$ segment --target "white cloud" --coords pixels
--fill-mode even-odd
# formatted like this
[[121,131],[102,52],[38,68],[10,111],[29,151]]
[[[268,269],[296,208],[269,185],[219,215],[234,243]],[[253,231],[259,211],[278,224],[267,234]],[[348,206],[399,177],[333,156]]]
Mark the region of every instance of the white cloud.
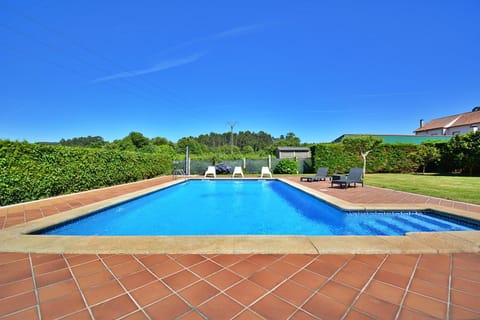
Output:
[[245,25],[247,26],[242,26],[234,28],[212,35],[211,37],[215,39],[220,38],[225,38],[232,37],[244,34],[259,28],[260,25]]
[[259,23],[254,25],[249,25],[241,26],[230,29],[216,33],[208,35],[195,38],[184,42],[169,48],[165,50],[166,52],[176,50],[194,45],[199,43],[227,38],[235,37],[253,31],[261,26]]
[[[151,67],[147,68],[123,72],[98,78],[93,80],[92,83],[96,83],[125,78],[130,78],[152,73],[158,72],[195,62],[202,57],[206,53],[198,53],[182,58],[163,61]],[[262,25],[257,24],[255,25],[246,25],[233,28],[213,34],[202,37],[195,38],[165,50],[167,51],[171,51],[186,47],[201,42],[221,39],[235,37],[252,31],[260,27]]]
[[196,61],[202,57],[205,53],[198,53],[187,57],[170,60],[166,60],[159,63],[151,67],[145,69],[141,69],[119,73],[99,78],[92,81],[94,83],[102,82],[116,79],[136,77],[142,75],[158,72],[187,64],[192,63]]

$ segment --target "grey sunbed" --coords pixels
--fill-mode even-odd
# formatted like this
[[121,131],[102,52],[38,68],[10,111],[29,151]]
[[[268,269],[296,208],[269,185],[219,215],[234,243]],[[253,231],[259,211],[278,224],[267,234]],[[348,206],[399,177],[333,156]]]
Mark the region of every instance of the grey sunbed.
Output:
[[315,176],[304,176],[300,177],[300,181],[309,181],[307,182],[321,181],[321,180],[325,181],[328,177],[327,172],[328,174],[328,168],[319,168]]
[[348,188],[352,183],[356,188],[356,184],[359,183],[363,186],[364,185],[363,180],[363,169],[361,168],[351,168],[349,173],[347,177],[344,177],[336,180],[332,179],[331,182],[331,187],[333,187],[335,183],[336,184],[340,185],[341,188]]

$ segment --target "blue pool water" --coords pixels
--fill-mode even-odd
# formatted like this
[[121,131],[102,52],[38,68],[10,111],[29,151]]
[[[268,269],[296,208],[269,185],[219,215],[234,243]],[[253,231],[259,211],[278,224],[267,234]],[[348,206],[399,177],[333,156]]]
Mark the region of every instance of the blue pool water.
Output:
[[38,234],[61,235],[402,235],[407,232],[418,231],[422,232],[435,231],[480,230],[478,222],[464,222],[441,218],[433,213],[423,212],[345,212],[287,184],[276,180],[190,180],[156,192],[115,206],[76,220],[35,233]]

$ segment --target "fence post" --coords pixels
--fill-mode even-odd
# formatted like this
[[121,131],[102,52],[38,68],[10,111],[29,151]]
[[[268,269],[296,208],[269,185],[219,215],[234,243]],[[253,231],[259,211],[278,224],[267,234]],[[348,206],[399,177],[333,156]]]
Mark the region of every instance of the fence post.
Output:
[[268,166],[270,170],[271,168],[271,156],[269,153],[268,158]]
[[186,146],[186,150],[185,167],[185,174],[189,176],[190,174],[190,163],[189,154],[189,150],[188,146]]
[[246,159],[244,156],[243,161],[243,168],[245,171],[246,167]]

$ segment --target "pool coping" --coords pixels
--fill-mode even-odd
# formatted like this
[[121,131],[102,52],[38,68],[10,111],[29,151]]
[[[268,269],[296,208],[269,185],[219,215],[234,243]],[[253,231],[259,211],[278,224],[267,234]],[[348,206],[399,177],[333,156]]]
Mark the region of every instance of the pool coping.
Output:
[[[178,179],[70,210],[54,215],[4,229],[0,234],[0,250],[4,252],[64,253],[85,254],[149,254],[158,253],[181,254],[247,254],[258,253],[281,254],[295,253],[312,254],[350,254],[354,253],[371,254],[404,254],[464,252],[473,253],[480,253],[480,231],[430,232],[426,233],[414,232],[408,233],[404,236],[56,236],[30,235],[29,233],[109,207],[113,205],[169,187],[189,179],[203,179],[198,176]],[[346,210],[398,210],[400,206],[389,204],[355,204],[323,193],[283,178],[274,178],[297,188],[322,200]],[[427,205],[405,204],[401,209],[414,210],[434,210],[472,219],[478,220],[478,216],[468,211],[436,205]],[[259,178],[244,178],[255,180]]]

